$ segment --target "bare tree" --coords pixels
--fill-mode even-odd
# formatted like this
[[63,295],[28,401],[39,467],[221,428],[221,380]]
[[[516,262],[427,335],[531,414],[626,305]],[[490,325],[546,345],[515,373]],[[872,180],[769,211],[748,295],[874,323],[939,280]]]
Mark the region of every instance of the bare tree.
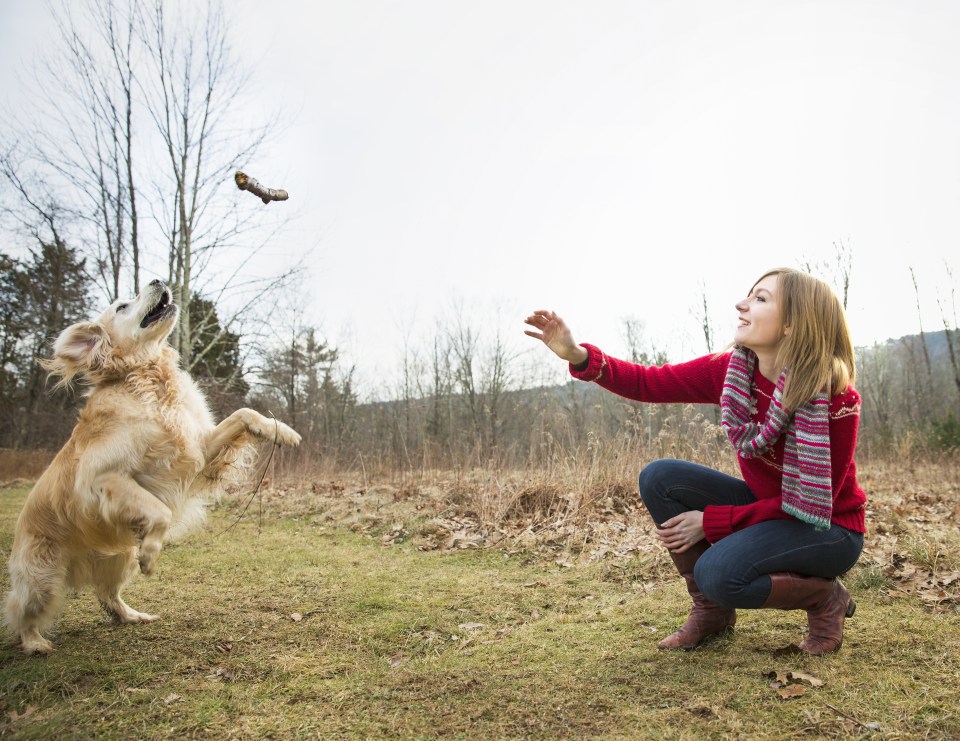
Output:
[[430,355],[429,376],[425,386],[420,389],[420,394],[429,400],[429,409],[427,415],[425,436],[449,453],[452,445],[452,437],[454,429],[454,406],[453,401],[454,379],[451,343],[438,325],[432,344]]
[[[238,138],[235,120],[248,120],[250,111],[242,111],[243,92],[250,80],[243,66],[232,53],[229,43],[229,26],[221,4],[213,2],[182,11],[198,17],[182,16],[171,19],[164,0],[155,0],[150,12],[144,14],[142,37],[149,69],[142,85],[147,108],[162,143],[164,165],[153,186],[169,209],[161,219],[168,246],[167,275],[182,308],[193,292],[207,293],[196,279],[210,267],[219,268],[213,272],[220,276],[228,266],[217,259],[227,247],[231,248],[231,262],[236,268],[226,276],[232,284],[255,252],[236,258],[239,238],[250,227],[254,212],[234,209],[232,201],[224,197],[224,190],[233,193],[231,177],[236,167],[260,149],[275,126],[275,119],[249,128]],[[257,298],[285,281],[293,271],[262,280],[246,279],[245,295]],[[191,339],[191,316],[187,308],[171,341],[184,358]]]
[[922,320],[922,313],[920,305],[920,295],[914,270],[912,266],[909,269],[911,278],[915,293],[916,304],[918,312],[918,323],[921,345],[925,362],[928,390],[932,390],[932,366]]
[[[132,266],[134,290],[139,282],[139,238],[134,167],[134,78],[131,60],[135,24],[133,11],[120,11],[111,0],[85,0],[78,6],[65,3],[54,11],[59,38],[37,68],[32,85],[39,93],[32,98],[36,109],[11,123],[10,131],[20,131],[20,139],[14,143],[20,155],[14,172],[21,185],[29,181],[42,181],[55,193],[58,207],[79,232],[72,241],[84,245],[90,258],[90,273],[110,301],[127,289],[128,266]],[[30,200],[36,199],[36,186],[32,186]],[[76,10],[84,21],[77,21]]]
[[481,392],[476,374],[475,366],[478,352],[479,340],[477,332],[467,324],[460,307],[457,312],[455,326],[449,330],[448,339],[454,360],[454,376],[461,403],[465,409],[472,428],[478,440],[482,445],[483,428]]
[[701,303],[697,312],[696,317],[701,327],[704,336],[706,348],[708,353],[712,353],[714,344],[714,333],[709,310],[707,294],[705,283],[701,279],[700,286]]
[[823,260],[813,263],[808,257],[801,260],[801,267],[808,273],[819,276],[833,285],[837,292],[843,308],[847,309],[852,276],[853,258],[852,248],[842,240],[833,243],[834,249],[834,255],[833,260]]
[[942,301],[938,296],[938,305],[940,309],[944,327],[948,353],[953,371],[954,381],[960,395],[960,350],[957,346],[957,326],[956,293],[953,287],[953,280],[952,271],[949,266],[945,266],[946,272],[951,291],[952,324]]
[[484,401],[483,409],[487,424],[487,438],[489,451],[493,452],[502,444],[501,431],[503,423],[503,402],[511,380],[510,368],[512,358],[502,336],[498,330],[493,341],[484,356],[484,361],[481,370],[481,384]]
[[849,293],[852,274],[853,252],[849,245],[840,240],[834,243],[835,252],[834,279],[835,285],[839,288],[842,305],[845,311],[848,306]]
[[[38,213],[37,204],[55,203],[72,231],[67,242],[88,247],[88,265],[107,301],[138,287],[145,270],[168,277],[183,317],[172,342],[189,368],[210,317],[192,317],[195,294],[216,306],[223,335],[248,331],[248,324],[278,287],[286,284],[297,268],[265,273],[253,263],[270,235],[265,228],[282,226],[282,220],[265,221],[262,209],[237,208],[233,172],[257,152],[276,128],[276,118],[257,121],[256,107],[244,107],[243,93],[250,82],[241,59],[231,52],[229,24],[220,0],[186,4],[157,0],[145,4],[129,0],[56,0],[52,8],[59,33],[36,74],[36,106],[4,128],[19,135],[9,142],[2,173],[25,197],[25,213]],[[162,253],[145,245],[166,245]]]

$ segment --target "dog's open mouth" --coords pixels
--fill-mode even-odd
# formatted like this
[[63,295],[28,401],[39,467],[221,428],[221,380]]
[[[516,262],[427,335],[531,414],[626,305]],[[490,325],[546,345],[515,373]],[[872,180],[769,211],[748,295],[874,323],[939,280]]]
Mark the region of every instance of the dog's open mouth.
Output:
[[176,310],[176,306],[171,303],[171,298],[169,290],[164,290],[157,304],[151,308],[143,318],[140,324],[140,328],[145,328],[154,323],[166,317],[172,312]]

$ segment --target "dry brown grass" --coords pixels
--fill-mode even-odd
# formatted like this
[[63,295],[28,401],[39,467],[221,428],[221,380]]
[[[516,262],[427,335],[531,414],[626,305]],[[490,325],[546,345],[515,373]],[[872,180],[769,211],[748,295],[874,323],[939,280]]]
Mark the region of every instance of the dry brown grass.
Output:
[[0,448],[0,486],[8,486],[21,485],[26,482],[36,480],[50,463],[55,455],[55,451],[38,450],[30,451]]

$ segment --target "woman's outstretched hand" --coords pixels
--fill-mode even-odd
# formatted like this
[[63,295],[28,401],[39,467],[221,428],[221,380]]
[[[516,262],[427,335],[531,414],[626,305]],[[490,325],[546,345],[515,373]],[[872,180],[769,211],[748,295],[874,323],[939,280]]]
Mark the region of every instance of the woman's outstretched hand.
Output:
[[560,358],[574,365],[582,364],[588,357],[587,350],[575,343],[571,332],[563,320],[554,311],[537,310],[523,321],[538,331],[524,330],[525,334],[541,341]]

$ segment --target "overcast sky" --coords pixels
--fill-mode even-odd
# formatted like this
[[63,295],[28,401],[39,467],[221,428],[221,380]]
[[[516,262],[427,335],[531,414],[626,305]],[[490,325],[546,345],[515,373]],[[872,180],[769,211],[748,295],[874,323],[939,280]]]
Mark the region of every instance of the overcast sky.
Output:
[[[622,354],[624,318],[643,320],[649,340],[679,361],[706,352],[693,312],[706,292],[721,343],[730,339],[735,321],[734,303],[768,267],[831,260],[838,241],[851,247],[854,260],[848,317],[858,346],[919,331],[919,322],[908,268],[914,266],[922,293],[924,330],[943,329],[937,299],[949,303],[960,232],[960,2],[864,1],[585,2],[581,0],[260,2],[239,0],[227,4],[236,25],[236,46],[255,62],[253,83],[266,108],[285,110],[288,127],[281,140],[246,170],[265,184],[291,192],[286,207],[299,218],[273,248],[277,257],[310,251],[309,314],[355,361],[368,381],[392,372],[406,336],[414,343],[457,312],[490,335],[498,327],[517,349],[548,355],[522,335],[522,318],[533,308],[552,308],[569,320],[577,338]],[[6,72],[24,64],[43,47],[43,4],[0,0],[0,62]],[[0,92],[14,95],[12,76],[5,72]]]

